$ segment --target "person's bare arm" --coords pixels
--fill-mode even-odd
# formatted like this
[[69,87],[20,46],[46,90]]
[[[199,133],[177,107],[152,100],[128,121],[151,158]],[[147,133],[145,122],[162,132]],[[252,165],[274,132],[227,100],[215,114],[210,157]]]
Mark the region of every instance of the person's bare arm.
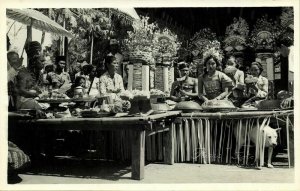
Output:
[[176,97],[175,94],[175,89],[178,88],[178,84],[179,86],[178,81],[177,83],[176,81],[172,83],[172,85],[170,95],[170,99],[174,101],[180,101],[180,97]]
[[229,93],[229,88],[227,87],[225,87],[223,92],[215,98],[213,99],[217,100],[221,100],[225,98]]
[[198,77],[198,96],[201,100],[206,101],[209,99],[207,98],[203,95],[203,78],[202,77]]
[[193,92],[187,92],[183,90],[180,90],[181,93],[187,96],[193,97],[197,97],[198,95],[198,80],[196,79],[194,79],[194,83]]

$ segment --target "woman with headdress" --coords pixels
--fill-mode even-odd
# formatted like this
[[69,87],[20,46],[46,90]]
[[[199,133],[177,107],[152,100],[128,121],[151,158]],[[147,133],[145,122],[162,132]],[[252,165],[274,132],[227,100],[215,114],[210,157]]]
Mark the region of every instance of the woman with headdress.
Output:
[[219,53],[215,50],[209,50],[208,52],[204,53],[203,60],[204,58],[204,65],[206,69],[203,75],[198,77],[198,88],[199,98],[204,101],[211,100],[221,100],[225,98],[228,94],[229,93],[229,89],[233,86],[232,81],[226,74],[217,70],[221,65],[221,61],[222,59]]
[[170,97],[173,101],[190,100],[195,99],[198,95],[198,80],[189,76],[190,72],[190,70],[188,65],[186,62],[182,62],[178,64],[178,68],[180,72],[181,76],[177,81],[173,82],[171,89],[170,96]]

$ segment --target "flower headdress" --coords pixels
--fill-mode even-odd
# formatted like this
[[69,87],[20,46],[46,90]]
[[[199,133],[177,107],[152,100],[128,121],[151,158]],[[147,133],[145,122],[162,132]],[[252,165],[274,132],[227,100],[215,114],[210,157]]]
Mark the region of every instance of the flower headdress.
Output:
[[203,61],[204,61],[209,57],[211,56],[215,58],[220,62],[218,63],[221,63],[223,58],[223,53],[221,49],[220,48],[220,42],[219,42],[215,40],[214,41],[210,41],[205,48],[203,52]]
[[158,27],[156,23],[153,23],[149,24],[149,17],[142,17],[141,20],[137,20],[133,22],[133,29],[135,30],[128,32],[128,37],[125,41],[126,47],[127,48],[129,52],[134,52],[141,51],[148,52],[152,52],[153,48],[153,43],[152,43],[154,36],[155,31]]

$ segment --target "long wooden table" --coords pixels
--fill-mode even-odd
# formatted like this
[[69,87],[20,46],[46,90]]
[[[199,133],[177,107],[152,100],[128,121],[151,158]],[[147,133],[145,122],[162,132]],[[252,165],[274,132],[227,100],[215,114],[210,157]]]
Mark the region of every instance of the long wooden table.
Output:
[[[131,117],[114,117],[92,118],[67,118],[45,119],[24,119],[18,120],[19,123],[24,124],[29,124],[40,130],[86,130],[101,131],[105,130],[111,131],[130,130],[132,133],[132,140],[131,144],[132,150],[131,154],[132,162],[132,179],[140,180],[144,178],[145,144],[145,139],[146,131],[151,131],[154,124],[164,122],[168,119],[170,120],[177,116],[182,112],[178,111],[171,111],[164,113],[151,115],[147,116]],[[165,154],[166,158],[171,157],[169,154]],[[171,161],[171,159],[165,159],[165,161]]]

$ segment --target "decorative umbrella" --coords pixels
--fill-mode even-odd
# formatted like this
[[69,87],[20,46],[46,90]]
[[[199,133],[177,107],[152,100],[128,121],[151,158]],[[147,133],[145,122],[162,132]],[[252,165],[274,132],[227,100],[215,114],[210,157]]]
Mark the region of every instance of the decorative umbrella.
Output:
[[11,19],[15,20],[28,26],[31,26],[36,29],[39,30],[51,33],[68,37],[72,38],[73,36],[70,32],[65,29],[60,25],[43,14],[42,13],[32,9],[6,9],[6,16]]

